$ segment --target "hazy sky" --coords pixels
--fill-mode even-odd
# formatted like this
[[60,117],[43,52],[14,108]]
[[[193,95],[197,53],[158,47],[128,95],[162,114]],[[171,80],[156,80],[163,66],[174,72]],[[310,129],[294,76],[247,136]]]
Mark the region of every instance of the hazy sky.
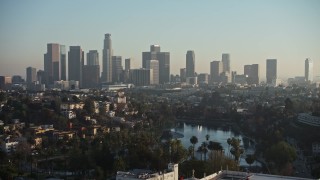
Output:
[[230,53],[232,70],[236,70],[239,74],[243,73],[243,64],[260,64],[260,79],[265,79],[266,58],[278,58],[278,77],[304,76],[304,60],[308,57],[314,61],[314,75],[320,75],[320,0],[224,0],[218,1],[210,0],[194,1],[182,0],[178,1],[168,0],[155,1],[151,0],[129,0],[125,1],[119,0],[114,1],[64,0],[45,1],[41,0],[22,1],[18,0],[0,0],[0,75],[21,75],[25,77],[25,68],[31,66],[43,70],[43,55],[46,51],[46,44],[53,42],[66,45],[68,51],[71,45],[80,45],[86,54],[89,50],[98,50],[101,64],[104,33],[111,33],[114,55],[119,55],[125,58],[130,57],[134,58],[133,67],[137,68],[141,67],[142,51],[149,51],[150,44],[159,44],[162,51],[169,51],[171,55],[171,73],[178,74],[180,68],[185,67],[185,57],[187,50],[194,50],[196,59],[196,73],[204,72],[209,73],[210,69],[209,63],[214,60],[221,60],[221,53]]

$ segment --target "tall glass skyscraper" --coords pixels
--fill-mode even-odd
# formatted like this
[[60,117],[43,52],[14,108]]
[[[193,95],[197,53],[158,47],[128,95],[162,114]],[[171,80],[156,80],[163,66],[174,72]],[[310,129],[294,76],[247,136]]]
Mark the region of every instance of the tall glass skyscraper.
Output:
[[186,59],[186,77],[194,77],[195,75],[195,55],[193,50],[189,50],[188,52],[187,50]]
[[150,84],[159,84],[159,61],[157,60],[151,60],[147,61],[147,69],[150,69],[151,72],[149,73],[151,73],[150,78]]
[[81,48],[80,46],[70,46],[70,49],[68,53],[68,77],[69,81],[72,80],[79,81],[80,87],[82,87],[82,72],[84,64],[84,53]]
[[266,62],[266,76],[267,84],[272,84],[274,79],[275,81],[277,78],[277,59],[267,59]]
[[45,77],[44,81],[47,85],[51,84],[55,81],[64,80],[66,80],[66,52],[65,47],[64,45],[60,45],[56,43],[48,43],[47,46],[47,52],[44,56],[44,69]]
[[61,80],[65,80],[65,81],[67,80],[66,65],[66,50],[65,45],[60,45],[60,78]]
[[87,65],[91,65],[89,66],[95,65],[99,65],[99,54],[97,50],[89,50],[89,52],[87,54]]
[[112,82],[112,58],[113,52],[112,47],[111,34],[105,34],[104,44],[103,53],[103,59],[102,63],[103,63],[101,79],[102,82]]
[[313,61],[309,58],[308,57],[305,61],[305,77],[306,81],[314,82],[313,81]]
[[158,45],[151,45],[150,48],[150,52],[142,52],[142,64],[143,68],[147,68],[147,61],[152,60],[158,60],[159,62],[159,83],[162,84],[169,82],[170,82],[170,52],[160,52],[160,46]]
[[60,76],[59,67],[60,59],[59,44],[54,43],[50,43],[48,44],[47,45],[47,52],[48,53],[44,54],[44,66],[45,78],[45,82],[47,85],[52,84],[53,84],[53,81],[57,81],[60,80]]
[[220,75],[223,71],[222,72],[223,68],[222,63],[221,61],[212,61],[210,64],[210,71],[211,81],[212,83],[216,83],[220,82]]
[[124,78],[121,78],[121,75],[123,70],[122,61],[122,57],[120,56],[112,56],[112,82],[122,82],[120,81]]
[[225,53],[223,54],[222,55],[222,60],[223,68],[223,72],[227,72],[231,73],[230,68],[230,54]]

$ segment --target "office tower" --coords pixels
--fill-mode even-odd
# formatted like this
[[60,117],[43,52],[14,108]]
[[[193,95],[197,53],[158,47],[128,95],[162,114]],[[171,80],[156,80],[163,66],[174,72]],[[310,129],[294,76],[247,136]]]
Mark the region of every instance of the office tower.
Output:
[[252,64],[251,66],[251,70],[252,84],[257,84],[258,86],[259,82],[259,65],[257,64]]
[[236,71],[232,71],[231,74],[231,82],[234,83],[235,83],[235,78],[237,74],[237,72]]
[[131,58],[127,58],[126,60],[125,58],[125,71],[126,71],[130,70],[131,66]]
[[100,74],[100,69],[99,65],[85,65],[83,68],[83,81],[82,79],[83,84],[82,87],[85,88],[97,88],[99,84]]
[[146,68],[146,65],[147,61],[152,60],[158,60],[159,62],[159,83],[161,84],[170,82],[170,53],[168,52],[160,52],[160,46],[158,45],[151,45],[150,48],[150,52],[143,52],[142,55],[142,64],[143,68]]
[[59,69],[60,69],[59,65],[60,61],[60,48],[59,44],[54,43],[51,43],[47,44],[47,52],[48,53],[44,54],[44,71],[46,75],[46,76],[45,80],[46,84],[53,84],[53,81],[57,81],[60,80],[60,73]]
[[112,82],[121,82],[122,78],[121,77],[123,71],[122,62],[122,57],[120,56],[112,56]]
[[60,79],[66,81],[67,79],[66,64],[66,50],[65,45],[60,45]]
[[305,80],[311,82],[313,82],[313,61],[311,59],[307,58],[305,61]]
[[267,84],[272,84],[277,78],[277,59],[267,59],[266,62],[266,80]]
[[95,65],[99,65],[99,54],[97,50],[89,50],[89,52],[87,54],[87,65],[92,65],[90,66]]
[[186,59],[186,77],[194,77],[195,75],[195,56],[194,51],[190,50],[188,52],[187,50]]
[[34,82],[37,81],[37,75],[36,68],[31,67],[27,67],[29,68],[26,68],[26,83],[29,84]]
[[180,76],[181,82],[186,82],[186,68],[181,68],[180,71]]
[[151,61],[147,61],[147,69],[149,69],[152,71],[150,72],[151,74],[150,84],[159,84],[159,61],[157,60],[149,60]]
[[87,54],[87,65],[83,66],[82,81],[82,88],[97,88],[99,84],[100,80],[100,72],[99,59],[99,55],[97,50],[90,50]]
[[5,90],[6,90],[10,89],[12,82],[12,77],[6,76],[0,76],[0,89]]
[[150,52],[160,52],[160,46],[158,45],[151,45],[150,48]]
[[113,52],[112,47],[111,34],[105,34],[104,44],[103,53],[103,61],[102,73],[101,78],[102,82],[108,82],[108,83],[112,82],[112,58]]
[[230,83],[231,81],[231,76],[229,72],[230,71],[225,71],[221,73],[220,76],[220,82],[222,82],[224,84]]
[[150,81],[151,77],[150,69],[146,69],[142,68],[143,69],[131,69],[130,71],[130,75],[131,81],[134,85],[139,86],[146,86],[150,85]]
[[230,70],[230,55],[226,53],[225,53],[223,54],[222,55],[222,60],[223,68],[223,72],[230,72],[228,73],[232,72]]
[[259,65],[257,64],[253,64],[251,65],[245,65],[244,68],[244,74],[247,78],[247,83],[251,85],[252,84],[259,84]]
[[216,83],[220,82],[220,74],[221,74],[223,69],[222,62],[220,61],[212,61],[210,64],[210,71],[211,81],[212,83]]
[[12,78],[12,84],[20,84],[24,82],[24,79],[19,75],[13,75]]
[[44,70],[38,70],[37,73],[37,81],[41,84],[45,84],[46,72],[45,74]]
[[205,73],[200,73],[198,76],[198,83],[201,84],[208,84],[209,82],[209,74]]
[[73,80],[75,81],[79,81],[80,87],[82,87],[82,71],[84,64],[84,53],[81,48],[80,46],[70,46],[70,49],[68,53],[68,77],[69,81]]

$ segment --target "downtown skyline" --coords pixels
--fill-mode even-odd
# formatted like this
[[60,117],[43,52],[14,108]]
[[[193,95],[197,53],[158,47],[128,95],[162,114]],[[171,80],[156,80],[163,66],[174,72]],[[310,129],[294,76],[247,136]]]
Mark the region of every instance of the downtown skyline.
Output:
[[[185,54],[189,50],[193,50],[195,54],[195,72],[200,73],[210,73],[210,61],[221,61],[221,54],[226,53],[230,54],[230,60],[231,70],[243,74],[243,65],[252,64],[259,64],[261,81],[265,81],[266,59],[278,59],[278,78],[285,78],[296,76],[304,76],[304,60],[309,57],[314,63],[314,76],[320,75],[320,24],[316,22],[320,17],[320,12],[316,11],[320,5],[320,1],[264,1],[258,2],[246,0],[241,2],[233,1],[206,1],[202,3],[187,1],[183,3],[164,1],[152,9],[146,9],[141,13],[143,1],[136,4],[129,1],[125,1],[128,7],[120,6],[120,2],[112,1],[105,2],[99,1],[92,5],[96,11],[90,10],[86,13],[82,14],[89,2],[80,1],[76,6],[80,11],[74,11],[71,2],[64,2],[61,6],[60,1],[50,2],[33,1],[29,2],[0,2],[0,21],[3,26],[0,31],[0,75],[20,75],[25,77],[25,68],[30,66],[39,69],[43,69],[43,54],[46,50],[46,43],[58,43],[67,46],[80,46],[86,54],[91,50],[97,50],[100,55],[99,64],[102,65],[103,36],[107,33],[112,34],[112,48],[115,54],[123,57],[123,59],[132,58],[131,68],[142,68],[142,52],[148,49],[151,44],[160,44],[162,52],[170,52],[170,74],[179,74],[180,68],[186,68]],[[105,13],[100,6],[107,5],[116,7]],[[181,7],[187,10],[194,10],[194,15],[178,11]],[[52,16],[53,11],[60,3],[62,11]],[[100,16],[92,15],[97,11]],[[165,7],[165,11],[160,10]]]

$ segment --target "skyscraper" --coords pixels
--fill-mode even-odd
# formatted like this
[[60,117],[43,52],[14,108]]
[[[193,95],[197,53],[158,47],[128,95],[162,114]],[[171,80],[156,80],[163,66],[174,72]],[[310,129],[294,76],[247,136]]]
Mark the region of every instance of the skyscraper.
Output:
[[125,58],[125,71],[127,71],[131,69],[131,58],[127,58],[126,60]]
[[198,76],[198,83],[201,84],[208,84],[209,82],[209,74],[205,73],[200,73]]
[[99,59],[99,55],[97,50],[90,50],[87,54],[87,65],[83,66],[83,71],[82,75],[83,79],[82,80],[83,83],[82,87],[85,88],[97,88],[99,84],[100,78],[100,72]]
[[219,82],[220,82],[220,74],[221,74],[223,69],[222,62],[220,61],[212,61],[210,64],[210,71],[211,81],[212,83]]
[[53,81],[57,81],[60,80],[59,67],[60,59],[59,44],[54,43],[51,43],[47,44],[47,52],[48,53],[44,54],[44,64],[45,80],[46,84],[53,84]]
[[257,64],[253,64],[251,65],[245,65],[244,68],[244,75],[245,75],[247,79],[247,83],[250,84],[259,84],[259,65]]
[[160,52],[160,46],[158,45],[151,45],[150,48],[150,52]]
[[251,70],[252,84],[256,84],[258,85],[260,81],[259,80],[259,65],[257,64],[252,64],[251,66]]
[[26,68],[26,80],[27,84],[29,84],[35,82],[37,79],[37,75],[36,68],[31,67],[27,67],[29,68]]
[[230,55],[225,53],[223,54],[222,55],[222,60],[223,68],[223,72],[227,72],[231,73],[230,68]]
[[273,82],[273,81],[277,79],[277,59],[267,59],[266,62],[266,76],[267,84],[272,84]]
[[186,59],[186,77],[194,77],[195,75],[195,56],[194,51],[190,50],[188,52],[187,50]]
[[66,65],[66,50],[65,45],[60,45],[60,73],[61,71],[60,78],[62,80],[67,80]]
[[159,83],[161,84],[165,83],[170,82],[170,53],[168,52],[160,52],[160,46],[158,45],[151,45],[150,48],[150,52],[143,52],[142,55],[142,64],[143,68],[146,68],[147,61],[152,60],[158,60],[159,62]]
[[306,81],[314,82],[313,81],[313,61],[309,58],[308,57],[305,61],[305,77]]
[[87,65],[99,65],[99,54],[97,50],[89,50],[89,52],[87,54]]
[[151,75],[150,80],[150,84],[159,84],[159,61],[157,60],[151,60],[147,61],[147,69],[148,69],[152,70],[150,71]]
[[72,80],[79,81],[80,87],[82,87],[82,71],[84,64],[84,53],[81,48],[80,46],[70,46],[70,49],[68,53],[68,77],[69,81]]
[[103,65],[101,78],[102,82],[112,82],[112,58],[113,52],[112,47],[111,34],[105,34],[104,44],[103,53]]
[[122,57],[120,56],[112,56],[112,82],[121,82],[121,75],[123,71],[122,62]]
[[180,81],[182,82],[186,82],[186,68],[181,68],[180,71]]
[[142,68],[143,69],[131,69],[130,71],[130,75],[131,81],[134,85],[139,86],[146,86],[150,85],[150,78],[151,72],[150,74],[150,69],[146,69]]
[[83,66],[83,72],[82,87],[85,88],[97,88],[99,84],[100,76],[100,70],[99,65],[87,65]]

